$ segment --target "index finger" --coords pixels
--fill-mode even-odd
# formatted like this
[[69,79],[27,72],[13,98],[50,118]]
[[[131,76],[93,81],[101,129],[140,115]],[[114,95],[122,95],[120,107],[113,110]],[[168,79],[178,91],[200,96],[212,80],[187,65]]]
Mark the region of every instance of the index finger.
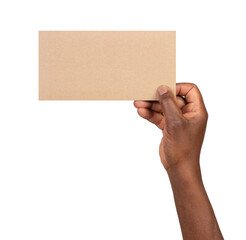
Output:
[[204,104],[203,99],[201,93],[199,89],[195,84],[189,83],[177,83],[176,86],[176,95],[183,97],[184,96],[187,103],[200,103]]

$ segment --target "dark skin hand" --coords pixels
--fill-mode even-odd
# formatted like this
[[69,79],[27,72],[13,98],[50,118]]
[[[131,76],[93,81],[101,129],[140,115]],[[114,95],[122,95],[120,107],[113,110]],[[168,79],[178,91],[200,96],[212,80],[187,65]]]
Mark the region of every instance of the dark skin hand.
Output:
[[138,109],[138,113],[142,118],[146,119],[157,126],[162,131],[163,135],[160,145],[159,150],[161,161],[168,174],[172,188],[176,207],[182,232],[183,239],[188,240],[221,240],[223,237],[219,227],[212,207],[203,184],[199,162],[201,149],[205,133],[208,116],[201,93],[196,85],[189,83],[178,83],[176,86],[176,96],[172,93],[171,89],[166,86],[160,86],[157,90],[160,101],[134,101],[134,106]]

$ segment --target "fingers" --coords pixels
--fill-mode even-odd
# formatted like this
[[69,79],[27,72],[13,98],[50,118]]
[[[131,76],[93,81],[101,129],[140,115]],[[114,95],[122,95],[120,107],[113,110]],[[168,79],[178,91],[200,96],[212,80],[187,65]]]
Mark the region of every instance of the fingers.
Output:
[[154,124],[159,128],[162,130],[163,130],[164,126],[164,119],[162,114],[158,113],[147,108],[138,108],[138,114],[143,118],[149,121]]
[[186,104],[184,98],[179,96],[176,96],[176,101],[179,108],[180,109],[182,109],[185,105]]
[[[147,108],[160,113],[162,112],[162,109],[160,103],[157,101],[134,101],[134,106],[137,108]],[[177,96],[176,99],[177,104],[180,109],[182,109],[183,106],[184,108],[185,102],[184,98],[183,98],[179,96]]]
[[174,95],[169,87],[163,85],[158,88],[159,100],[160,103],[166,120],[168,123],[169,121],[171,122],[175,120],[183,118],[182,117],[182,113],[178,106]]
[[176,92],[177,96],[175,96],[169,87],[165,86],[160,86],[158,89],[159,97],[159,101],[134,101],[134,105],[138,110],[139,115],[144,118],[158,126],[161,129],[163,129],[165,121],[171,123],[171,125],[179,120],[192,119],[195,115],[199,114],[199,116],[206,116],[208,115],[204,104],[202,96],[198,88],[195,84],[187,83],[178,83],[176,88]]
[[147,108],[157,112],[162,112],[162,110],[159,102],[157,101],[134,101],[134,106],[137,108]]
[[189,83],[179,83],[177,84],[176,85],[176,95],[183,96],[184,96],[187,103],[194,103],[203,104],[203,99],[199,89],[198,88],[195,84]]

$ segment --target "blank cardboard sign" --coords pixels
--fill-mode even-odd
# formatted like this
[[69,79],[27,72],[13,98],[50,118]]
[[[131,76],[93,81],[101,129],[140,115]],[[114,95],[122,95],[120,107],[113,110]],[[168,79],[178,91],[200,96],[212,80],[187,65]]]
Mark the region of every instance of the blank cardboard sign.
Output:
[[167,85],[175,92],[176,72],[176,31],[39,31],[39,100],[157,100],[157,95],[156,90],[159,85]]

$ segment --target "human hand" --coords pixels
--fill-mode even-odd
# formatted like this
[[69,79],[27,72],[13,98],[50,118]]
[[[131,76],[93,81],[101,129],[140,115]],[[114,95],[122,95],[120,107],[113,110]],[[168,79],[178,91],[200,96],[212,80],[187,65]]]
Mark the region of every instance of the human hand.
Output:
[[138,114],[152,123],[162,130],[163,136],[160,144],[159,151],[161,161],[167,171],[168,171],[179,166],[183,166],[190,169],[199,169],[199,161],[200,153],[205,133],[208,115],[205,107],[201,93],[196,85],[189,83],[178,83],[176,86],[176,98],[168,86],[161,86],[158,88],[159,98],[159,102],[155,101],[134,101],[135,108],[138,108]]

